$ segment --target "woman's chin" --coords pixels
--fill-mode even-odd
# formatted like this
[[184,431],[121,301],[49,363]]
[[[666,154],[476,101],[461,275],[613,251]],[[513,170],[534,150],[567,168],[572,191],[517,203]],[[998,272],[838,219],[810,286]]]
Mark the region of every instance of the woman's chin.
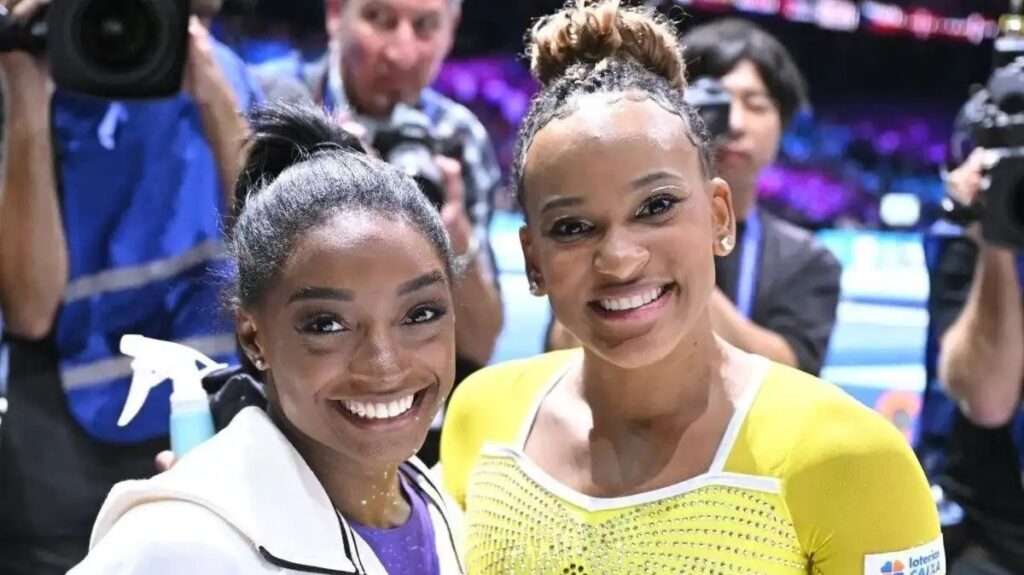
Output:
[[656,341],[652,338],[642,337],[612,344],[606,344],[599,342],[590,348],[591,352],[601,357],[604,361],[624,370],[632,370],[641,369],[659,363],[673,353],[673,347],[664,340]]

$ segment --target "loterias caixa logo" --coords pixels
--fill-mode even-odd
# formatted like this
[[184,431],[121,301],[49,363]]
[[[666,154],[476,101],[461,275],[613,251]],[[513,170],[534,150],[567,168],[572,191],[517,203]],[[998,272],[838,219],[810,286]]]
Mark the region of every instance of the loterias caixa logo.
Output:
[[865,575],[945,575],[946,571],[945,558],[941,538],[928,544],[901,552],[865,556]]

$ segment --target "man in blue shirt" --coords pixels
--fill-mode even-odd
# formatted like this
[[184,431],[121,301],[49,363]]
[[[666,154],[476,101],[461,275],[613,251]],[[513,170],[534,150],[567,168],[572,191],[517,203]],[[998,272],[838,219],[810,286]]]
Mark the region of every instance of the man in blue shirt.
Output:
[[[123,428],[117,425],[131,376],[130,364],[118,351],[119,337],[128,332],[182,342],[225,361],[234,355],[233,324],[219,315],[217,274],[224,273],[221,255],[222,216],[230,209],[246,126],[240,113],[259,99],[241,60],[211,38],[201,20],[190,22],[188,62],[181,95],[163,100],[114,102],[53,89],[44,64],[23,53],[2,54],[5,147],[0,214],[0,298],[11,355],[8,413],[0,430],[0,573],[64,573],[85,555],[92,522],[109,488],[117,481],[153,474],[152,455],[167,445],[168,385],[154,391],[135,421]],[[11,12],[24,16],[42,3],[37,0],[0,0]],[[220,0],[193,1],[197,13],[215,13]]]

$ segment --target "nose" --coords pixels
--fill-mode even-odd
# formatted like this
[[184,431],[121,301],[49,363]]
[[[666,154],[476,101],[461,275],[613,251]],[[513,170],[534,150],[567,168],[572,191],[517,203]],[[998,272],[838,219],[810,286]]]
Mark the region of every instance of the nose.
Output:
[[418,40],[412,24],[406,20],[397,24],[387,40],[383,53],[385,62],[393,67],[403,71],[411,69],[417,60],[418,46]]
[[636,278],[649,261],[650,254],[646,247],[636,241],[626,230],[610,229],[601,240],[594,255],[593,267],[596,272],[618,283],[624,283]]
[[349,370],[355,380],[366,387],[358,391],[371,392],[389,389],[397,385],[402,379],[407,367],[400,349],[388,332],[385,327],[371,332],[367,332],[356,348],[350,360]]
[[730,108],[729,123],[730,136],[734,139],[741,137],[745,131],[745,120],[746,112],[742,103],[739,99],[734,97],[732,100]]

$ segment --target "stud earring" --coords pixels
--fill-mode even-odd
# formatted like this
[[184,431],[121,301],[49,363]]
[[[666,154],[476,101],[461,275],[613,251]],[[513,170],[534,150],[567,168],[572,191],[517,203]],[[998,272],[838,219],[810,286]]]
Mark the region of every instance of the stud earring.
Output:
[[535,277],[530,277],[529,282],[529,288],[531,295],[539,297],[544,295],[544,291],[540,284]]
[[263,371],[266,369],[266,365],[263,359],[261,358],[254,358],[253,363],[258,370]]
[[732,236],[727,235],[722,237],[719,241],[722,251],[727,254],[731,252],[735,246],[735,242]]

